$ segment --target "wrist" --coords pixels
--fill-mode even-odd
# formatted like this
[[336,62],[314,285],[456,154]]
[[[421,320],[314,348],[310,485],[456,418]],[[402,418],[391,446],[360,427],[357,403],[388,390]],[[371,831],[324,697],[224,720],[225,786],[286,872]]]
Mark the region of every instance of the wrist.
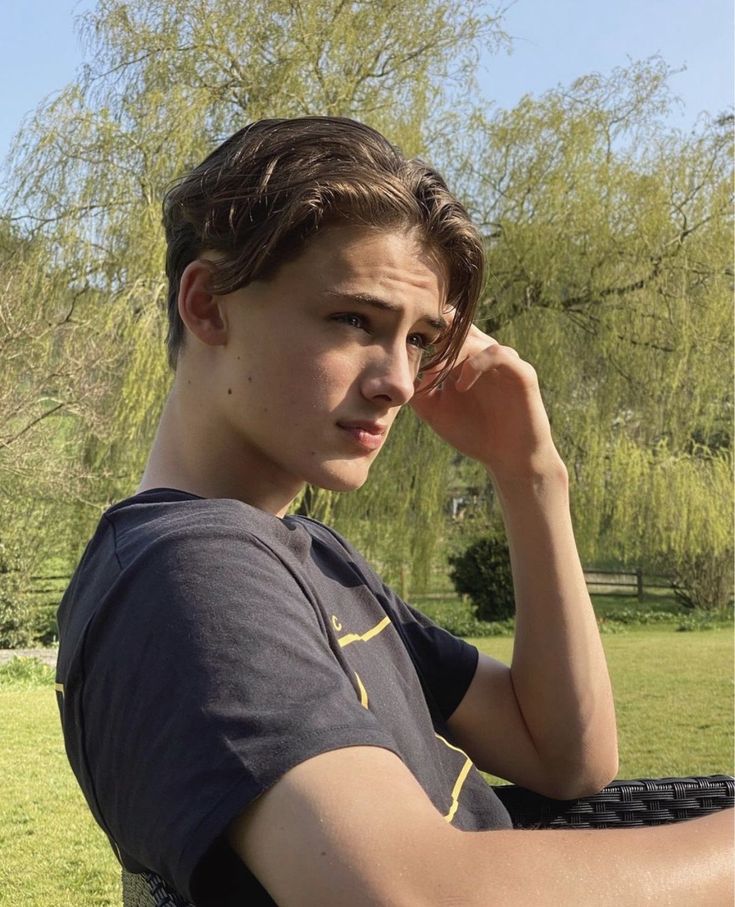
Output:
[[568,469],[555,449],[550,454],[529,459],[526,464],[513,464],[506,468],[499,468],[495,465],[491,466],[485,464],[485,468],[490,476],[497,493],[501,496],[552,491],[568,493],[569,485]]

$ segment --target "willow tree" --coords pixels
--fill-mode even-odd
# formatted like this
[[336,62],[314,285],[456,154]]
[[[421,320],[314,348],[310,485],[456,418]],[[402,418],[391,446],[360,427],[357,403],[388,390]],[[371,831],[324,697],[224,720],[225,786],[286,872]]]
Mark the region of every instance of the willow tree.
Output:
[[[429,125],[446,106],[453,84],[471,90],[478,46],[504,40],[498,21],[476,0],[455,4],[438,0],[373,0],[346,4],[338,0],[101,0],[80,19],[89,59],[78,79],[42,107],[18,138],[13,158],[11,211],[30,231],[42,235],[54,262],[63,267],[70,291],[92,299],[96,321],[110,361],[121,364],[107,374],[106,392],[81,444],[81,469],[96,478],[89,483],[86,496],[102,505],[134,489],[170,379],[163,352],[165,297],[160,201],[168,182],[198,162],[219,141],[248,122],[267,116],[347,114],[377,127],[411,154],[426,152]],[[393,441],[401,467],[401,496],[395,496],[395,483],[373,482],[359,501],[364,515],[382,507],[397,529],[381,547],[401,562],[420,559],[441,524],[443,458],[429,453],[437,446],[408,416],[397,430]],[[317,513],[333,510],[338,521],[359,532],[369,525],[349,503],[336,507],[331,495],[311,495]],[[411,463],[435,471],[432,479],[417,483]]]
[[593,75],[488,118],[478,114],[462,148],[453,143],[456,164],[474,195],[475,213],[488,238],[490,276],[481,320],[490,332],[515,346],[537,366],[555,432],[574,481],[575,516],[584,557],[655,563],[671,569],[699,554],[731,563],[732,277],[732,116],[702,117],[689,135],[667,129],[662,122],[673,102],[668,89],[670,72],[661,60],[653,59],[604,76]]
[[29,493],[47,497],[59,492],[71,496],[79,490],[81,478],[74,469],[79,439],[74,429],[80,424],[95,425],[108,374],[107,346],[99,336],[99,328],[85,293],[74,292],[64,268],[53,261],[53,252],[43,236],[25,237],[7,219],[0,219],[0,356],[3,378],[0,384],[0,498],[3,502],[3,515],[7,518],[7,501]]
[[79,472],[79,424],[94,424],[103,384],[102,352],[86,309],[86,300],[71,292],[62,269],[52,263],[49,249],[41,236],[31,239],[20,234],[7,220],[0,220],[0,357],[2,377],[0,384],[0,645],[23,645],[33,638],[34,611],[27,593],[32,575],[43,569],[49,551],[69,546],[62,538],[69,527],[66,501],[79,500],[84,481]]

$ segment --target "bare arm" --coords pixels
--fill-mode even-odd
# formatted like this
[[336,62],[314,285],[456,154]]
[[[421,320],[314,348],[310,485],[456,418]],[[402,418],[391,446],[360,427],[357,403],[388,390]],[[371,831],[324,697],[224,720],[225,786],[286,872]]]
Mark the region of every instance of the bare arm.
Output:
[[598,791],[617,774],[617,744],[613,700],[604,654],[576,548],[569,514],[566,477],[562,467],[558,474],[499,489],[511,551],[516,603],[516,627],[511,670],[482,655],[473,683],[449,723],[459,742],[481,768],[552,797],[569,798]]
[[555,798],[578,796],[602,788],[617,772],[617,741],[613,700],[604,654],[576,548],[569,511],[567,472],[552,438],[535,371],[513,351],[472,328],[463,352],[464,358],[441,389],[415,396],[412,404],[418,415],[458,450],[482,463],[490,473],[501,504],[510,546],[516,602],[516,634],[511,669],[482,656],[470,688],[449,722],[455,736],[480,767]]
[[733,834],[732,811],[663,828],[601,831],[511,831],[461,832],[446,824],[409,771],[394,754],[377,748],[357,747],[322,754],[291,770],[230,827],[230,844],[281,907],[358,907],[434,905],[483,905],[587,905],[594,891],[594,904],[639,907],[646,904],[687,905],[730,905],[733,897],[732,858]]

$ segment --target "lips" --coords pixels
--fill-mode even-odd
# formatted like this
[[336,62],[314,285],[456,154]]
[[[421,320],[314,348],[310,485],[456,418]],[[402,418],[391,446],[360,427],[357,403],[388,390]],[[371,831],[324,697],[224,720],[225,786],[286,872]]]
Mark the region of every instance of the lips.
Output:
[[378,423],[370,421],[361,420],[359,421],[342,421],[337,423],[338,427],[351,437],[357,445],[365,450],[371,451],[377,449],[381,446],[387,431],[387,427]]

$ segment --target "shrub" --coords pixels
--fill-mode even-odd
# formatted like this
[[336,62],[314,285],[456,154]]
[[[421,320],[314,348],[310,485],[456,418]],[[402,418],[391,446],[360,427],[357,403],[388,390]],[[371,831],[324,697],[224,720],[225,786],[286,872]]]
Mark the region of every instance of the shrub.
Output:
[[688,611],[726,611],[733,603],[733,550],[713,554],[708,553],[681,557],[676,565],[672,586],[676,598]]
[[476,631],[478,622],[471,605],[467,602],[458,600],[454,601],[448,600],[443,600],[438,602],[421,602],[420,609],[423,613],[442,627],[455,635],[464,637],[478,635]]
[[713,629],[715,625],[708,614],[702,613],[690,613],[679,622],[676,628],[676,632],[689,632],[693,631]]
[[475,631],[472,635],[479,637],[513,637],[515,632],[515,623],[513,618],[496,621],[477,621]]
[[23,593],[20,551],[16,545],[0,541],[0,648],[19,648],[29,645],[33,639],[30,610],[27,598]]
[[56,618],[60,598],[35,604],[31,611],[30,622],[34,642],[43,647],[54,646],[58,641],[58,628]]
[[457,636],[466,637],[514,636],[514,620],[510,618],[502,621],[487,621],[479,620],[475,615],[473,606],[469,602],[459,600],[455,602],[445,601],[438,603],[422,603],[420,610],[440,626]]
[[16,656],[7,664],[0,666],[0,687],[10,687],[22,689],[31,689],[53,683],[55,674],[54,669],[34,657],[20,657]]
[[492,535],[478,540],[468,546],[463,553],[449,557],[449,562],[451,566],[450,577],[458,593],[469,597],[474,609],[475,615],[480,621],[502,621],[513,617],[515,608],[509,549],[506,540],[496,535]]

